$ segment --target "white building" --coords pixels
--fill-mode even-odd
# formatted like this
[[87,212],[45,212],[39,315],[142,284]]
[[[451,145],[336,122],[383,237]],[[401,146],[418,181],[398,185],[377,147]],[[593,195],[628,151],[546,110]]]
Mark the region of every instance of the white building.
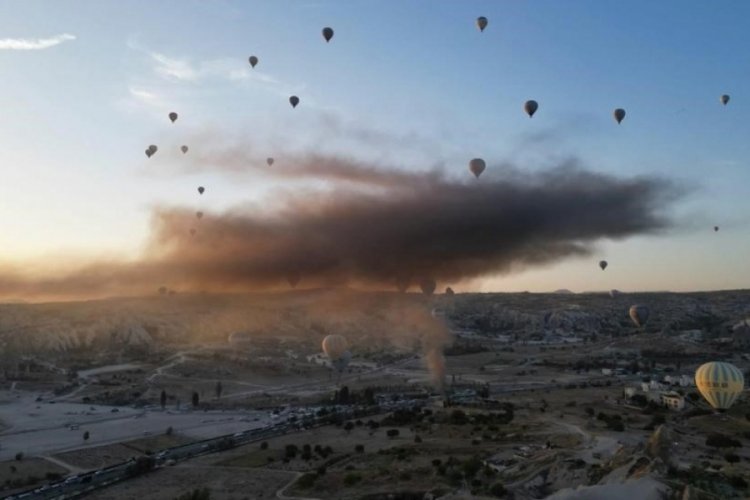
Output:
[[662,392],[660,395],[660,400],[661,404],[665,406],[671,410],[680,411],[684,408],[684,398],[676,392]]

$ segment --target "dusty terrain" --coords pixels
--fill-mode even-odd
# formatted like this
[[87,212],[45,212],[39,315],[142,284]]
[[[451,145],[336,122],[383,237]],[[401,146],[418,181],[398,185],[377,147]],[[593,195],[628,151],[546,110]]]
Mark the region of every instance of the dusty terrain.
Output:
[[[0,341],[3,347],[0,401],[0,457],[10,465],[19,451],[25,455],[15,484],[43,484],[46,472],[65,474],[97,469],[179,444],[260,427],[289,418],[288,408],[321,408],[331,404],[344,386],[353,400],[367,393],[384,401],[409,395],[425,402],[418,421],[400,425],[387,414],[319,428],[269,439],[265,451],[257,443],[181,462],[93,493],[93,498],[171,498],[197,487],[209,487],[213,498],[261,498],[283,494],[314,498],[385,498],[386,493],[499,496],[506,490],[515,498],[570,498],[642,494],[645,499],[661,490],[678,494],[687,486],[718,498],[743,498],[749,491],[741,479],[750,477],[750,403],[746,394],[724,415],[713,414],[690,384],[671,388],[686,397],[682,412],[628,400],[623,390],[669,377],[690,379],[696,367],[709,360],[729,361],[747,373],[750,331],[740,323],[750,315],[750,291],[691,294],[622,294],[614,299],[604,294],[467,294],[452,297],[322,290],[269,295],[152,297],[63,304],[0,305]],[[320,340],[331,332],[346,336],[354,358],[342,375],[334,373],[320,354]],[[647,303],[653,314],[645,328],[635,328],[626,313],[632,303]],[[714,432],[733,438],[740,446],[708,446],[705,439]],[[507,423],[485,422],[505,412],[510,404],[514,417]],[[668,448],[660,457],[648,448],[654,438]],[[304,452],[304,445],[330,447],[330,453]],[[285,462],[287,444],[299,447],[295,457]],[[454,410],[466,414],[466,422],[451,421]],[[387,437],[387,429],[398,429],[398,437]]]

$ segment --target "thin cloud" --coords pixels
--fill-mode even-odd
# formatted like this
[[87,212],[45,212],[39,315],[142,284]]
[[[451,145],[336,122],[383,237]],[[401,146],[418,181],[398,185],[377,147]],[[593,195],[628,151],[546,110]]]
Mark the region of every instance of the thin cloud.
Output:
[[49,38],[31,39],[18,38],[18,39],[9,38],[5,39],[0,39],[0,50],[41,50],[53,47],[67,41],[75,40],[77,36],[66,33]]
[[157,74],[168,79],[174,79],[182,81],[196,81],[199,76],[199,72],[187,60],[172,58],[157,52],[149,52],[150,57],[157,63],[154,69]]

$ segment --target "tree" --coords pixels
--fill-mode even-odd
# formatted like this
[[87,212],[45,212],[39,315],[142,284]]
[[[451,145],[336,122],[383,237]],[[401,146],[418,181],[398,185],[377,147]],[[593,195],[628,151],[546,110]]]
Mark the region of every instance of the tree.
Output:
[[348,434],[354,428],[354,424],[350,421],[349,421],[344,425],[344,429]]
[[400,433],[398,429],[389,429],[386,434],[389,438],[393,438],[397,437]]
[[263,441],[260,446],[260,449],[263,450],[264,450],[268,449],[268,443],[265,441]]
[[219,399],[221,397],[223,389],[221,381],[217,381],[215,388],[216,398]]
[[23,452],[17,452],[15,455],[15,460],[18,461],[22,461],[22,460],[24,456]]
[[166,405],[167,399],[167,395],[165,390],[162,390],[160,396],[160,404],[162,409],[164,409]]
[[290,459],[291,459],[295,458],[298,450],[297,446],[293,444],[287,444],[285,448],[285,458]]
[[169,426],[166,431],[165,434],[169,436],[173,434],[173,427],[171,426]]
[[83,437],[84,441],[88,441],[90,435],[89,431],[85,431],[83,435]]
[[343,386],[339,392],[338,395],[338,402],[339,404],[343,404],[345,405],[350,403],[350,397],[349,390],[348,386]]
[[195,392],[195,390],[192,394],[192,403],[193,407],[198,407],[200,401],[198,392]]
[[376,405],[373,388],[368,387],[364,389],[364,390],[363,398],[364,397],[365,404],[370,405]]
[[364,453],[364,445],[362,444],[358,444],[356,445],[355,446],[355,452],[360,453]]

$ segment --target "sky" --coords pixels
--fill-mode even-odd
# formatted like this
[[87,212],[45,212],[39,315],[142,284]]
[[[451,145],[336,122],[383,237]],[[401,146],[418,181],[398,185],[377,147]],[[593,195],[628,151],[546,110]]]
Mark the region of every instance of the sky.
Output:
[[[337,195],[329,180],[267,174],[264,159],[273,155],[276,169],[313,154],[416,174],[437,169],[455,182],[474,181],[466,167],[470,158],[483,157],[489,166],[478,182],[497,180],[505,166],[536,175],[571,161],[585,170],[623,180],[666,180],[682,193],[662,206],[671,223],[626,235],[603,234],[588,243],[590,252],[565,254],[543,262],[512,262],[510,268],[490,270],[454,285],[456,291],[645,290],[701,290],[746,288],[750,280],[748,214],[750,210],[747,130],[750,33],[750,3],[720,2],[576,0],[434,2],[430,0],[396,2],[342,1],[227,1],[7,0],[0,2],[0,195],[0,268],[36,275],[91,262],[137,262],[153,244],[155,213],[175,207],[217,215],[266,209],[283,192],[319,189]],[[539,101],[539,111],[531,120],[521,110],[527,98]],[[243,147],[248,170],[227,159]],[[618,127],[611,115],[616,106],[626,109],[626,119]],[[325,43],[320,32],[325,25],[336,30],[331,43]],[[480,14],[490,21],[483,33],[474,24]],[[156,143],[160,151],[148,160],[143,150]],[[293,110],[286,99],[297,94],[302,103]],[[261,60],[255,69],[246,62],[251,54]],[[172,110],[181,117],[172,125],[166,115]],[[718,99],[725,92],[732,98],[726,107]],[[610,263],[603,273],[597,265],[602,258]],[[186,156],[178,151],[183,143],[191,149]],[[207,186],[203,197],[196,192],[197,185]]]

